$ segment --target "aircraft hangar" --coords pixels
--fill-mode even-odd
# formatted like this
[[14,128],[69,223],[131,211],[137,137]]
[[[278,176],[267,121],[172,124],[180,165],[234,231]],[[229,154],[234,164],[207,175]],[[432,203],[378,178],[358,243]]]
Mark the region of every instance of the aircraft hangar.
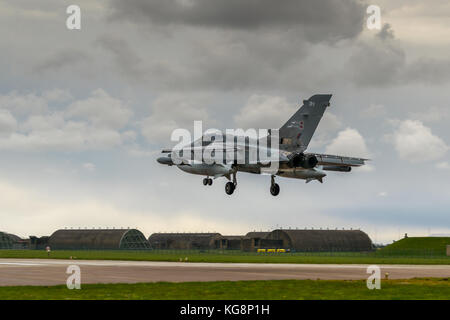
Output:
[[112,249],[137,249],[149,249],[150,247],[148,242],[142,232],[136,229],[60,229],[53,233],[48,240],[48,244],[52,249],[78,249],[76,250],[85,249],[95,250]]
[[269,233],[264,239],[282,240],[281,246],[296,251],[368,251],[372,250],[372,242],[367,234],[359,230],[323,230],[301,229],[278,229]]
[[3,232],[0,231],[0,249],[13,249],[15,243],[19,240],[21,238],[15,235]]
[[367,234],[359,230],[277,229],[270,232],[249,232],[245,235],[222,235],[218,233],[153,233],[147,240],[142,232],[136,229],[102,229],[61,229],[56,231],[49,237],[39,237],[32,236],[28,239],[22,239],[17,236],[4,232],[0,232],[0,249],[34,249],[41,250],[49,246],[54,250],[191,250],[237,250],[249,252],[254,252],[260,249],[284,249],[294,252],[302,252],[369,251],[373,249],[372,241]]

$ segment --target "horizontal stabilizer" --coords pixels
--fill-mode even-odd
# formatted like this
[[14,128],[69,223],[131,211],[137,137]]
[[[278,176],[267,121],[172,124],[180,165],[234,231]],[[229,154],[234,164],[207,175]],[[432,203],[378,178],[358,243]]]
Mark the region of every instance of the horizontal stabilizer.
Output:
[[355,166],[355,167],[364,165],[366,160],[367,162],[369,159],[360,158],[348,157],[334,155],[318,154],[314,154],[316,157],[318,161],[318,165],[331,166]]
[[320,182],[321,183],[323,183],[323,178],[321,177],[317,177],[319,178],[310,178],[306,179],[305,183],[308,183],[314,180],[316,180]]

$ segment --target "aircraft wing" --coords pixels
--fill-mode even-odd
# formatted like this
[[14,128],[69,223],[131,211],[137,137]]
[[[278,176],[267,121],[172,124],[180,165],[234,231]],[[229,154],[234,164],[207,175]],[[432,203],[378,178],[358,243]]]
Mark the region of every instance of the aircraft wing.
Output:
[[365,161],[367,161],[370,159],[359,158],[340,156],[334,155],[320,154],[316,154],[314,153],[318,161],[319,166],[320,165],[329,166],[341,166],[356,167],[361,166],[365,164]]
[[[179,149],[165,149],[161,150],[161,153],[171,153],[175,151],[180,150],[197,151],[204,151],[206,148],[202,146],[193,147],[191,146],[187,146]],[[241,149],[238,147],[236,147],[227,145],[224,147],[217,148],[217,150],[221,150],[224,152],[240,151]]]

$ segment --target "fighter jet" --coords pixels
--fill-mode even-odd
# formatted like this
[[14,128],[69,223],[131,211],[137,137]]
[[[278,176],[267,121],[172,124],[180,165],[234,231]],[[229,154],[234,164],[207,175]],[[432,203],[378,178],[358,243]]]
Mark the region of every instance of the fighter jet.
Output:
[[[303,104],[279,130],[267,130],[268,134],[264,137],[244,137],[233,134],[222,134],[219,139],[217,132],[205,134],[181,148],[166,149],[161,151],[164,155],[156,159],[161,165],[176,166],[183,171],[188,173],[205,176],[202,183],[206,186],[211,186],[213,182],[212,178],[224,177],[229,180],[225,185],[225,192],[229,195],[233,194],[237,186],[237,172],[271,175],[270,192],[274,197],[280,193],[280,187],[275,181],[276,176],[288,178],[303,179],[306,183],[315,180],[323,184],[323,179],[326,175],[325,171],[350,172],[352,168],[362,166],[368,159],[313,153],[306,151],[312,137],[326,109],[330,104],[331,94],[317,94],[302,102]],[[263,158],[261,155],[270,155]]]

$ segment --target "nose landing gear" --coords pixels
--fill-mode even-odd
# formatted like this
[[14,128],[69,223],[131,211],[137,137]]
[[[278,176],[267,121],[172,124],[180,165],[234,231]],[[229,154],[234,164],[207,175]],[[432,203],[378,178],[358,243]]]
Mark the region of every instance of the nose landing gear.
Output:
[[210,178],[204,178],[203,181],[203,185],[207,186],[206,185],[212,186],[211,185],[213,184],[213,180]]
[[279,184],[275,183],[275,177],[273,174],[271,177],[271,183],[270,192],[273,196],[277,196],[279,194],[280,190]]

